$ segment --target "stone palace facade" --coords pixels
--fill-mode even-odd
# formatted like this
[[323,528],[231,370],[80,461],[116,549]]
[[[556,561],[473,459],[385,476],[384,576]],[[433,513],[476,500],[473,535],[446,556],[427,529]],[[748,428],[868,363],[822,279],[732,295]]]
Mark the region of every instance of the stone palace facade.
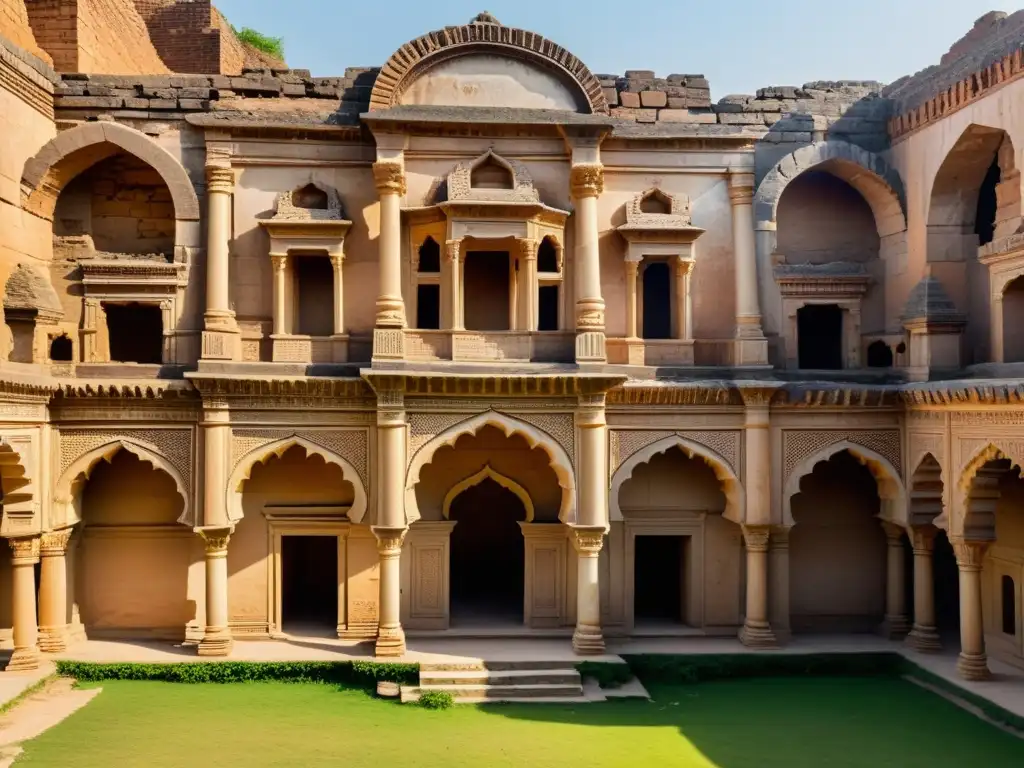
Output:
[[986,16],[937,66],[891,84],[817,82],[713,100],[702,75],[598,75],[558,44],[485,15],[402,44],[383,66],[320,79],[298,70],[247,70],[239,76],[60,73],[12,42],[0,46],[0,284],[4,284],[0,386],[1,535],[0,638],[14,648],[10,668],[26,668],[84,638],[171,639],[220,657],[242,640],[321,634],[374,642],[379,656],[402,655],[408,636],[564,636],[580,654],[601,652],[608,636],[734,635],[753,648],[776,648],[796,633],[881,632],[923,651],[958,642],[963,676],[984,679],[989,655],[1024,666],[1024,225],[1021,207],[1024,115],[1024,14]]

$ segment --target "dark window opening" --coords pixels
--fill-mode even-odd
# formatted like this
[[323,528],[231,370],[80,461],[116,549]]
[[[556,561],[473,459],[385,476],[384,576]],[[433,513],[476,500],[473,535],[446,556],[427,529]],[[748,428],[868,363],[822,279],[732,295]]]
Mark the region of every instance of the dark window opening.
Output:
[[655,190],[642,199],[640,203],[640,209],[642,213],[657,214],[671,214],[671,203],[669,199],[659,191]]
[[878,340],[869,345],[867,351],[867,366],[871,368],[888,368],[893,366],[894,359],[892,349],[884,341]]
[[329,259],[321,255],[298,256],[293,259],[298,320],[297,334],[324,337],[333,335],[334,271]]
[[50,346],[49,355],[51,361],[58,362],[71,362],[73,358],[73,347],[71,339],[64,335],[52,339]]
[[798,339],[798,364],[801,369],[830,370],[839,370],[843,368],[842,349],[842,328],[843,322],[842,311],[838,305],[806,305],[797,311]]
[[559,331],[559,285],[543,285],[539,287],[538,330],[543,331]]
[[678,624],[685,624],[684,595],[684,551],[686,536],[636,536],[635,541],[634,561],[635,565],[634,584],[634,622],[651,622]]
[[329,206],[328,197],[327,193],[313,184],[309,184],[292,192],[292,204],[299,208],[318,210],[326,210]]
[[538,259],[537,270],[541,273],[555,273],[559,272],[557,255],[557,250],[551,238],[545,237],[542,241],[538,249]]
[[416,327],[420,329],[435,330],[440,328],[440,286],[432,284],[417,285]]
[[652,262],[645,267],[643,274],[643,338],[654,340],[671,338],[671,293],[672,287],[670,279],[669,266],[666,262]]
[[510,293],[509,289],[510,273],[510,261],[508,252],[488,252],[468,252],[464,266],[464,321],[467,330],[484,331],[509,331]]
[[440,246],[432,237],[428,237],[426,241],[420,246],[418,253],[419,257],[418,273],[440,273]]
[[1017,620],[1016,611],[1016,592],[1014,580],[1009,575],[1004,575],[1001,579],[1002,630],[1004,634],[1011,635],[1016,635]]
[[161,364],[163,355],[163,336],[162,313],[159,306],[136,304],[106,304],[104,308],[106,316],[111,361],[116,362],[147,364]]
[[993,161],[986,174],[979,190],[975,222],[975,232],[979,239],[979,245],[985,245],[993,241],[998,206],[996,189],[1001,179],[1001,170],[996,157]]
[[336,628],[338,620],[338,540],[336,536],[286,536],[282,537],[281,561],[282,595],[282,623],[294,631],[296,623],[308,627]]
[[470,188],[499,189],[510,190],[514,188],[512,171],[491,157],[470,171]]

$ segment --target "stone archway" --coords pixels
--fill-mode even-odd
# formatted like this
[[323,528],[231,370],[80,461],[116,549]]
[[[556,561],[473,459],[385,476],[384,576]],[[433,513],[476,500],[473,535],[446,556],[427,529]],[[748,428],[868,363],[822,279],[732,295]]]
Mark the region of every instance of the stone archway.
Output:
[[20,453],[16,448],[6,441],[0,441],[0,492],[2,492],[3,511],[4,515],[13,514],[20,516],[31,516],[33,512],[33,502],[34,496],[31,490],[32,480],[28,475]]

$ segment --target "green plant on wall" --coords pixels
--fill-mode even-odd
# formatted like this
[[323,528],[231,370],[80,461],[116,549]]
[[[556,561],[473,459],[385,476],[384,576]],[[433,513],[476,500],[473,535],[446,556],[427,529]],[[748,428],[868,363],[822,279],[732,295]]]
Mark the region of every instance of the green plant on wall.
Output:
[[249,27],[244,27],[240,30],[232,26],[232,30],[240,41],[258,50],[282,60],[284,59],[284,51],[283,38],[266,35]]

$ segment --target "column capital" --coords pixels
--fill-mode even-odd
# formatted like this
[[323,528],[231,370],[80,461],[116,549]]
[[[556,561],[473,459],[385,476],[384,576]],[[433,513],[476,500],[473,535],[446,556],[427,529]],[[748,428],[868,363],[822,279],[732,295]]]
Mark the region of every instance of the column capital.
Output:
[[520,250],[520,257],[525,260],[536,260],[539,243],[537,240],[530,238],[517,238],[517,244]]
[[579,555],[585,557],[597,557],[603,546],[603,540],[607,529],[603,526],[572,526],[573,546]]
[[693,268],[695,263],[692,259],[679,257],[673,263],[674,271],[677,276],[684,276],[690,274]]
[[746,549],[750,552],[767,552],[769,548],[769,544],[771,535],[771,530],[770,526],[758,526],[744,525],[742,529],[743,536]]
[[915,555],[920,555],[931,554],[934,550],[934,543],[939,530],[930,524],[926,526],[915,526],[911,528],[910,534],[913,550]]
[[899,546],[902,540],[905,530],[902,526],[892,522],[883,520],[881,524],[886,536],[889,546]]
[[458,263],[462,259],[461,249],[462,239],[445,240],[445,254],[446,258],[454,263]]
[[597,197],[604,191],[604,169],[602,164],[598,163],[579,164],[572,166],[570,174],[570,189],[572,198]]
[[753,173],[741,172],[729,172],[728,185],[730,202],[733,206],[742,205],[748,205],[752,204],[755,186],[754,181],[755,178]]
[[981,571],[984,556],[991,542],[960,539],[953,539],[952,543],[959,568],[965,571]]
[[275,253],[271,253],[270,256],[274,272],[277,273],[283,273],[287,267],[289,257],[287,253],[283,252],[279,252]]
[[345,260],[345,255],[341,252],[330,252],[328,256],[332,265],[332,268],[336,271],[342,268]]
[[377,547],[380,558],[398,558],[401,554],[403,543],[408,531],[408,527],[396,528],[377,526],[372,526],[371,530],[377,541]]
[[235,529],[233,525],[228,527],[208,528],[200,528],[195,531],[203,538],[205,549],[207,555],[222,555],[226,557],[229,539]]
[[601,428],[606,426],[606,394],[601,392],[596,394],[578,395],[577,426],[583,429]]
[[40,557],[40,536],[36,535],[27,537],[9,538],[8,543],[12,550],[13,555],[12,562],[16,565],[21,565],[34,564],[38,562]]
[[67,528],[62,530],[44,533],[40,539],[40,553],[41,557],[64,556],[72,534],[72,528]]
[[779,383],[769,382],[739,382],[737,388],[746,407],[769,407],[772,400],[783,385]]
[[396,161],[378,161],[373,164],[373,172],[376,188],[380,195],[393,194],[401,196],[406,194],[407,190],[406,178],[403,165]]
[[235,182],[235,173],[230,165],[219,165],[207,165],[205,169],[207,182],[207,192],[229,194],[233,193]]

